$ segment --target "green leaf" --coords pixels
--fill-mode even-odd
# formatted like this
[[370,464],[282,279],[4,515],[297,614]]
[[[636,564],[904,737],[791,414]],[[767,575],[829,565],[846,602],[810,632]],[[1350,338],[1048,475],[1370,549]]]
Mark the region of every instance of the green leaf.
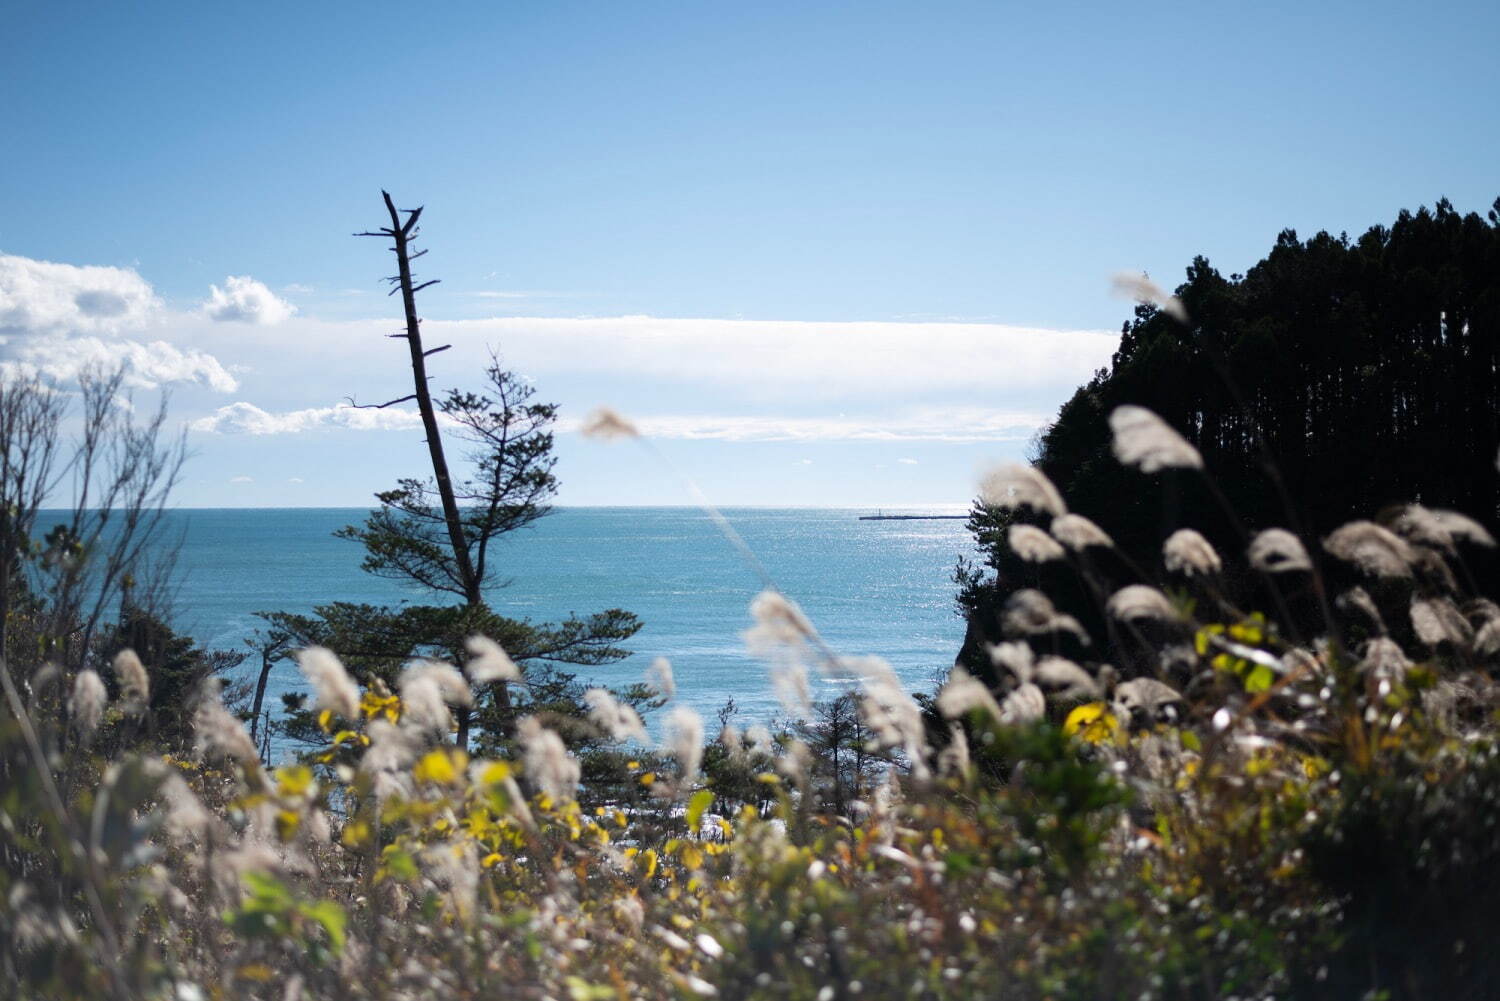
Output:
[[692,831],[696,832],[700,829],[703,815],[709,806],[713,803],[715,796],[711,790],[703,789],[694,794],[691,798],[686,813],[686,820],[689,827]]
[[1272,687],[1275,679],[1274,673],[1267,665],[1258,665],[1245,676],[1244,683],[1245,692],[1253,694],[1263,692]]
[[334,901],[322,900],[314,903],[302,905],[301,910],[305,916],[321,925],[327,934],[334,953],[340,952],[346,940],[345,932],[347,917],[342,907]]

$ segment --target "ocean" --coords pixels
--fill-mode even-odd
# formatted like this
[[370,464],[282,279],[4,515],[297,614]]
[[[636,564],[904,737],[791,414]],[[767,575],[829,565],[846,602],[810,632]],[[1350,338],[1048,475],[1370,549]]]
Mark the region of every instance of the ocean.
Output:
[[[577,669],[581,678],[609,686],[637,680],[657,655],[670,659],[678,686],[677,703],[692,706],[709,721],[729,697],[736,700],[739,726],[784,715],[769,685],[766,667],[747,653],[740,634],[752,624],[747,607],[761,586],[760,577],[703,511],[693,508],[560,508],[531,526],[503,538],[493,556],[506,584],[491,593],[492,604],[500,614],[541,622],[618,607],[638,614],[645,626],[628,644],[633,656],[614,665]],[[878,655],[888,660],[911,691],[931,690],[950,666],[963,638],[963,624],[954,611],[952,573],[957,557],[975,552],[962,520],[859,521],[870,509],[759,509],[723,511],[780,589],[801,605],[827,643],[840,655]],[[183,534],[174,624],[204,646],[235,649],[260,625],[256,611],[307,612],[327,602],[423,603],[425,594],[360,571],[362,548],[331,533],[366,516],[363,509],[190,509],[170,512],[168,532]],[[277,706],[280,692],[304,687],[294,663],[277,666],[268,686],[268,705]],[[834,682],[814,678],[814,698],[829,698],[841,691]]]

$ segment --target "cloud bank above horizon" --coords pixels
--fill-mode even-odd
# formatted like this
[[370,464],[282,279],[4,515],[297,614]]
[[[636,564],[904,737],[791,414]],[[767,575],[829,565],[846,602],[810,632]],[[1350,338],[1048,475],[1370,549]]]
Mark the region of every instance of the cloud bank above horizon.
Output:
[[[433,359],[434,389],[447,383],[478,390],[498,348],[504,365],[534,381],[540,396],[561,404],[560,443],[573,439],[582,413],[603,402],[621,408],[652,439],[786,450],[815,445],[928,447],[1024,443],[1032,438],[1074,388],[1107,363],[1118,339],[1113,333],[968,322],[754,320],[632,315],[426,320],[422,326],[427,347],[452,346]],[[420,432],[420,418],[411,406],[368,407],[410,393],[405,346],[388,340],[398,318],[328,320],[300,309],[249,275],[230,276],[194,303],[169,304],[134,269],[60,264],[4,254],[0,262],[0,365],[67,381],[87,366],[125,366],[132,387],[175,391],[174,409],[204,455],[228,465],[255,440],[298,440],[337,451],[345,463],[382,464],[386,439]],[[914,474],[921,457],[891,455],[871,468]],[[339,401],[356,389],[363,407]]]

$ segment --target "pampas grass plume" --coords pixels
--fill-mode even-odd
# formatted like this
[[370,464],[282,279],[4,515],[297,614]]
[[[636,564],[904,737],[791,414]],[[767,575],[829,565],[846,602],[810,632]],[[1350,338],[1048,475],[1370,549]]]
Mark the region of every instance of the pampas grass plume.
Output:
[[533,716],[525,716],[518,721],[517,735],[523,749],[526,776],[542,791],[555,800],[566,801],[574,798],[581,775],[580,765],[568,752],[562,738],[555,732],[545,727]]
[[360,698],[359,690],[336,655],[326,648],[315,646],[299,651],[296,657],[299,668],[314,688],[319,708],[328,710],[346,720],[357,721],[360,716],[359,704]]
[[1110,615],[1124,622],[1134,621],[1143,619],[1167,622],[1175,621],[1180,617],[1171,602],[1160,590],[1143,584],[1132,584],[1118,590],[1109,598],[1106,607]]
[[1339,559],[1356,566],[1367,575],[1385,578],[1409,578],[1416,555],[1410,544],[1394,533],[1370,521],[1358,520],[1341,526],[1323,540],[1323,546],[1331,554]]
[[1112,289],[1115,295],[1141,303],[1154,306],[1184,325],[1189,325],[1189,317],[1180,299],[1166,291],[1142,273],[1123,271],[1113,275],[1111,281]]
[[1163,560],[1168,572],[1192,576],[1210,575],[1219,573],[1222,569],[1222,560],[1206,538],[1193,529],[1183,528],[1172,533],[1163,545]]
[[1113,548],[1113,539],[1101,528],[1091,520],[1081,515],[1069,513],[1056,518],[1051,523],[1049,527],[1051,535],[1069,549],[1075,552],[1080,552],[1089,547]]
[[139,709],[143,709],[149,704],[150,684],[147,672],[134,650],[128,648],[120,651],[115,657],[112,664],[116,679],[120,687],[122,700],[133,705]]
[[606,689],[592,688],[585,691],[583,698],[589,709],[589,718],[615,741],[638,740],[644,743],[650,739],[639,715],[633,707],[620,702]]
[[1253,568],[1262,572],[1273,573],[1297,571],[1310,571],[1312,567],[1310,558],[1301,541],[1294,534],[1284,529],[1272,528],[1261,531],[1252,539],[1247,555]]
[[698,773],[702,758],[704,729],[701,717],[688,706],[676,706],[668,713],[665,719],[668,751],[679,763],[683,781],[691,781]]
[[1040,563],[1063,559],[1065,555],[1063,547],[1045,532],[1035,526],[1023,524],[1012,524],[1008,530],[1008,540],[1010,547],[1020,559],[1027,562]]
[[85,741],[90,740],[101,722],[108,699],[103,681],[96,672],[90,669],[85,669],[78,672],[75,678],[73,690],[68,703],[69,712],[73,725]]
[[586,437],[608,440],[639,437],[639,432],[635,424],[610,407],[600,406],[587,415],[580,427],[580,432]]
[[646,671],[646,680],[649,685],[654,688],[665,698],[670,699],[675,697],[676,689],[674,673],[670,661],[664,657],[656,657]]
[[517,681],[521,680],[521,671],[512,659],[498,643],[482,635],[475,635],[468,638],[465,645],[470,658],[464,667],[471,681],[476,684]]
[[980,500],[988,506],[1003,509],[1027,508],[1039,513],[1059,517],[1067,513],[1067,508],[1058,490],[1044,474],[1033,466],[1013,463],[995,467],[982,478],[980,485]]
[[1142,472],[1150,474],[1169,468],[1202,469],[1203,461],[1197,449],[1150,409],[1132,405],[1125,405],[1116,408],[1110,415],[1109,422],[1113,435],[1113,450],[1118,461],[1125,465],[1138,467]]

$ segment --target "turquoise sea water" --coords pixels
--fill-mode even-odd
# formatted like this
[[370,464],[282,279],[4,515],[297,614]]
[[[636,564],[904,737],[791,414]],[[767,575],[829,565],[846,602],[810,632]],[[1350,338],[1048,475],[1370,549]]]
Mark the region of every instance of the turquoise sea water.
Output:
[[[620,606],[641,616],[645,628],[627,645],[637,653],[614,666],[581,669],[580,676],[608,685],[637,679],[655,656],[666,656],[674,665],[679,700],[708,717],[731,695],[741,708],[740,726],[780,714],[763,666],[747,654],[739,634],[750,625],[747,606],[761,586],[758,576],[703,512],[690,508],[563,508],[503,541],[497,555],[508,585],[493,592],[493,605],[504,615],[543,621]],[[877,654],[889,660],[912,691],[927,689],[951,665],[964,631],[953,610],[952,570],[958,555],[973,553],[963,521],[858,521],[867,509],[732,509],[724,512],[782,590],[802,606],[826,640],[839,654]],[[360,572],[361,547],[332,536],[334,529],[363,519],[358,509],[197,509],[171,512],[172,528],[183,531],[176,624],[204,645],[233,649],[257,627],[256,610],[310,611],[317,604],[340,600],[386,603],[424,601],[422,594]],[[284,662],[270,681],[268,701],[302,683],[294,665]],[[823,682],[817,698],[837,693],[832,683]]]

